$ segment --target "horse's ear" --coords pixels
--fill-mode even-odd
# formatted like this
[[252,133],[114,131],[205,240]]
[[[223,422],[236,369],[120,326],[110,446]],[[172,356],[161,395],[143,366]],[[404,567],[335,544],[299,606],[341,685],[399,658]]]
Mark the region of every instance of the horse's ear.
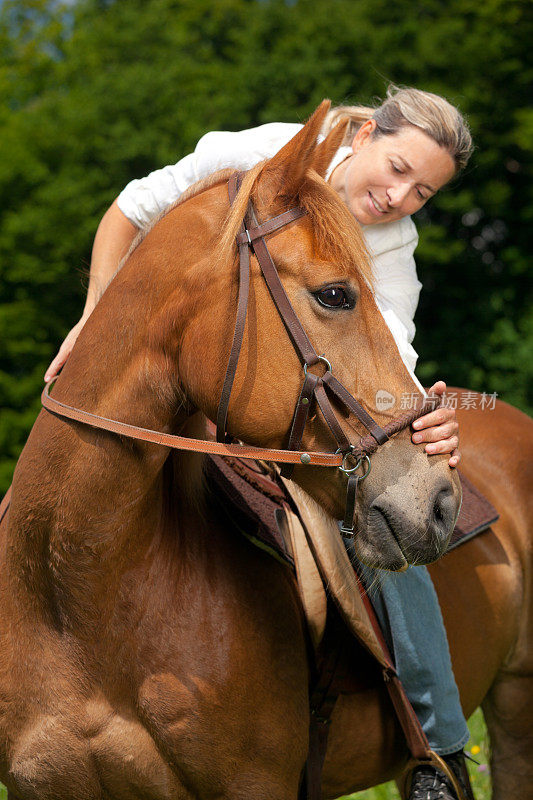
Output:
[[349,123],[349,119],[339,123],[332,129],[324,140],[316,148],[313,155],[312,166],[315,171],[324,179],[328,168],[336,152],[343,143]]
[[331,104],[329,100],[323,100],[304,126],[284,147],[265,164],[257,181],[257,185],[261,199],[265,202],[272,201],[279,195],[292,198],[296,196],[303,182],[308,169],[314,166],[313,162],[317,139]]

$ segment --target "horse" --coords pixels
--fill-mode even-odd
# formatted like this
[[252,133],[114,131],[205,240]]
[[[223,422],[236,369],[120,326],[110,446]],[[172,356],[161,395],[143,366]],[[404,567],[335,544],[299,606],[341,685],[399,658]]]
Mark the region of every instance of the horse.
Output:
[[[296,800],[308,746],[309,727],[307,639],[292,572],[241,537],[222,505],[212,502],[204,478],[204,456],[130,439],[40,412],[15,470],[11,506],[0,527],[0,778],[17,800],[175,799],[200,798]],[[328,105],[323,103],[298,135],[273,158],[249,172],[230,210],[226,171],[198,185],[140,237],[96,306],[54,388],[54,397],[89,411],[166,433],[203,434],[205,417],[215,419],[231,340],[238,282],[233,242],[251,197],[260,221],[284,212],[296,201],[308,213],[270,237],[269,247],[291,301],[309,336],[367,411],[382,425],[393,417],[393,409],[373,409],[376,388],[386,388],[395,397],[418,391],[373,300],[371,271],[356,222],[322,177],[345,132],[337,126],[321,145],[315,144]],[[521,798],[528,793],[517,776],[530,777],[524,696],[531,681],[527,650],[529,578],[524,465],[512,439],[529,433],[525,416],[499,403],[488,429],[483,415],[468,414],[464,470],[498,507],[502,515],[494,530],[436,562],[432,570],[448,627],[456,675],[467,713],[484,700],[494,749],[495,798],[520,785]],[[372,455],[373,468],[358,491],[358,553],[373,566],[396,570],[410,563],[434,562],[445,551],[460,504],[459,483],[445,456],[427,456],[405,428]],[[284,448],[301,384],[301,365],[253,259],[249,311],[228,417],[228,430],[235,438],[259,447]],[[406,760],[405,744],[380,685],[339,699],[332,716],[322,792],[329,798],[397,776]],[[326,513],[339,519],[345,510],[346,480],[342,472],[300,463],[291,478]],[[301,443],[310,453],[331,448],[330,431],[320,413],[311,415]],[[360,424],[343,415],[341,425],[354,442],[362,435]],[[339,308],[326,304],[334,285],[346,300]],[[385,523],[382,503],[396,522]]]

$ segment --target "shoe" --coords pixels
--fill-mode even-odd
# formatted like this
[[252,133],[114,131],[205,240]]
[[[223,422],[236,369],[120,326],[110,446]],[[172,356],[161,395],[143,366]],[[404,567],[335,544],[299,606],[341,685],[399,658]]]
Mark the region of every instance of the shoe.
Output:
[[454,753],[444,756],[443,759],[452,771],[459,783],[464,794],[465,800],[475,800],[469,777],[465,756],[463,750],[461,750]]
[[450,769],[457,781],[462,791],[462,797],[458,796],[450,778],[438,767],[428,764],[422,764],[413,770],[410,791],[408,796],[410,800],[475,800],[469,778],[464,755],[462,750],[443,757],[443,760]]

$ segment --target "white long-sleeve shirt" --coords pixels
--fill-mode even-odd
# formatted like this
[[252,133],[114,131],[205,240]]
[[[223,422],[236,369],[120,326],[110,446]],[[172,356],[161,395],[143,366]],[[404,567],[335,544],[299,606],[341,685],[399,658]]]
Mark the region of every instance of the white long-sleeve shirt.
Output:
[[[273,156],[301,129],[302,125],[287,123],[271,123],[238,132],[215,131],[207,133],[199,141],[194,151],[176,163],[150,173],[147,177],[131,181],[120,194],[117,201],[119,208],[132,223],[141,228],[146,227],[156,215],[173,202],[192,184],[222,168],[249,169],[260,161]],[[403,361],[413,376],[417,355],[411,344],[415,334],[414,316],[422,286],[418,279],[413,255],[418,241],[416,228],[410,216],[397,221],[362,227],[367,246],[372,257],[375,280],[375,297],[379,308],[394,337]],[[350,147],[340,147],[329,166],[327,177],[332,173],[333,169],[352,153]]]

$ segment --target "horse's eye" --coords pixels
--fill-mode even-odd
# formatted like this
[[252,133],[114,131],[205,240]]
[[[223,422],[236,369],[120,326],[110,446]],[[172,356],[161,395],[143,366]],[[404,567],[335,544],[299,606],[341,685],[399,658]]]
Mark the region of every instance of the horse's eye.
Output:
[[353,297],[346,287],[339,285],[329,285],[313,293],[319,304],[329,309],[352,309],[355,305],[355,301]]

